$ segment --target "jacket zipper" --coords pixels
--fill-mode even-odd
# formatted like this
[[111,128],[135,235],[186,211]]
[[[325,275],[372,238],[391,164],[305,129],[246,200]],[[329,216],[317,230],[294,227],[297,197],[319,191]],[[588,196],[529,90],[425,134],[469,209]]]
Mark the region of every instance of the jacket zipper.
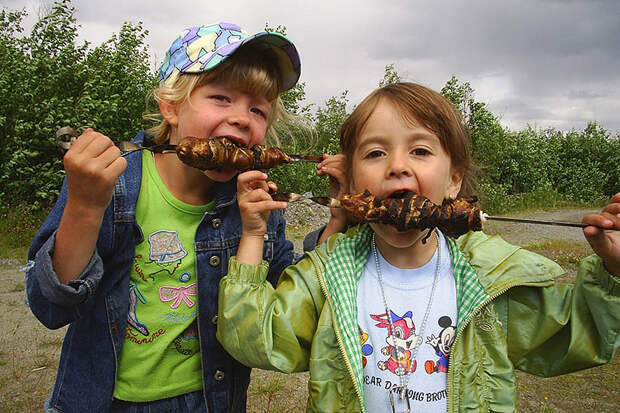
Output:
[[307,254],[311,258],[316,269],[321,289],[330,307],[334,324],[334,330],[338,343],[339,348],[343,357],[348,372],[352,380],[354,387],[362,412],[365,412],[365,406],[354,370],[352,365],[347,355],[340,332],[336,324],[336,315],[334,311],[334,307],[332,303],[323,277],[323,273],[319,268],[312,254]]
[[[543,286],[546,282],[540,282],[536,283],[512,283],[497,292],[491,296],[476,308],[464,323],[457,333],[453,346],[455,348],[463,330],[465,329],[473,317],[483,308],[489,303],[510,289],[517,286]],[[454,369],[448,368],[448,375],[447,388],[448,398],[447,411],[452,413],[454,406],[454,398],[451,384],[454,382]]]

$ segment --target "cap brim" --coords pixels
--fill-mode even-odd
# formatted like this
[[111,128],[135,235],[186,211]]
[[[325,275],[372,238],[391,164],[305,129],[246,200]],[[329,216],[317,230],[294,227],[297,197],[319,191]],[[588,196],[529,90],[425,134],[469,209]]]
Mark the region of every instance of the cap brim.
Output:
[[301,75],[301,69],[300,58],[295,45],[282,34],[274,32],[261,32],[243,39],[240,45],[259,42],[269,45],[276,54],[282,78],[282,90],[285,91],[290,89],[295,86]]

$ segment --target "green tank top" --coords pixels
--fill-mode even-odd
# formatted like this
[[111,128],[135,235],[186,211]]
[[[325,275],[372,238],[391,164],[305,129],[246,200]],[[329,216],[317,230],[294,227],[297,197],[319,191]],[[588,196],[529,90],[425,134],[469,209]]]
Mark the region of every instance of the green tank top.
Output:
[[128,322],[118,368],[114,397],[124,401],[142,402],[162,399],[202,389],[201,359],[196,319],[197,309],[197,286],[195,268],[194,238],[196,230],[205,213],[213,208],[214,202],[198,206],[187,204],[176,199],[165,186],[156,169],[152,154],[144,150],[143,155],[142,181],[136,208],[136,219],[144,234],[144,241],[136,246],[130,277]]

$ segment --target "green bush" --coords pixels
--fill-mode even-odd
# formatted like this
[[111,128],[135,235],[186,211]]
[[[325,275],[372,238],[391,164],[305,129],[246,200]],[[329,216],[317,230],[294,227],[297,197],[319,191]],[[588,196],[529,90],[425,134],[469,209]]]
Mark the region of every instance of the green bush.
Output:
[[143,42],[147,33],[140,25],[124,24],[118,34],[102,45],[91,49],[88,43],[76,45],[77,26],[69,0],[55,2],[50,13],[37,22],[29,35],[22,35],[21,21],[25,16],[25,12],[10,12],[3,10],[0,16],[0,56],[11,56],[1,59],[3,67],[0,73],[0,131],[3,145],[0,169],[0,196],[12,203],[26,203],[33,208],[54,203],[64,174],[62,163],[62,152],[55,142],[55,131],[62,126],[72,126],[80,131],[87,127],[93,127],[114,139],[120,140],[129,138],[145,125],[141,117],[145,109],[145,95],[155,84],[155,78],[149,69],[147,52]]
[[[137,131],[151,125],[142,118],[144,111],[153,112],[154,107],[148,107],[146,98],[156,84],[156,76],[150,68],[148,49],[144,42],[148,31],[139,23],[124,23],[118,32],[101,45],[77,44],[77,25],[71,0],[56,0],[48,15],[42,17],[27,35],[21,24],[26,12],[2,9],[0,13],[0,196],[5,205],[32,208],[51,205],[56,199],[64,173],[62,162],[63,153],[55,144],[55,131],[62,126],[72,126],[80,132],[87,127],[92,127],[117,141],[131,139]],[[561,132],[553,129],[508,131],[484,103],[475,101],[473,87],[452,77],[441,91],[461,113],[472,138],[473,157],[484,174],[479,193],[486,209],[494,213],[511,209],[568,201],[581,203],[602,201],[620,190],[620,139],[593,122],[582,131]],[[330,98],[313,112],[302,104],[305,94],[305,82],[282,95],[286,109],[308,120],[309,128],[291,125],[278,143],[288,153],[309,154],[337,153],[339,149],[337,131],[348,115],[348,90]],[[328,194],[329,178],[316,176],[316,164],[295,163],[270,170],[269,174],[282,191],[303,193]],[[386,65],[382,85],[401,79],[392,65]],[[286,31],[284,25],[275,30]]]

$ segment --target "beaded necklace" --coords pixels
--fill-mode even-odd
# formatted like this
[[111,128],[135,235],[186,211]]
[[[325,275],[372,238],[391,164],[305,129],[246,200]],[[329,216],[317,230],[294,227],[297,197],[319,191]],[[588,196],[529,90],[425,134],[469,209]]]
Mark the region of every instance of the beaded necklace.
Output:
[[[423,340],[423,335],[432,305],[434,294],[439,276],[440,265],[441,261],[441,247],[439,238],[436,232],[434,232],[437,242],[437,259],[432,286],[426,309],[420,329],[420,333],[412,350],[411,363],[415,362],[418,350]],[[384,305],[390,329],[388,337],[393,336],[394,328],[390,309],[388,305],[384,290],[382,272],[381,272],[375,240],[375,235],[373,232],[371,243],[371,247],[374,257],[377,275]],[[408,367],[403,374],[399,375],[400,385],[397,390],[400,394],[401,399],[406,398],[407,404],[407,408],[406,413],[410,412],[410,401],[407,395],[408,373]],[[403,359],[404,361],[405,349],[401,347],[395,347],[394,354],[398,364],[400,366]],[[389,394],[393,413],[395,413],[394,394],[394,388],[392,388]],[[396,342],[393,338],[394,344]]]

